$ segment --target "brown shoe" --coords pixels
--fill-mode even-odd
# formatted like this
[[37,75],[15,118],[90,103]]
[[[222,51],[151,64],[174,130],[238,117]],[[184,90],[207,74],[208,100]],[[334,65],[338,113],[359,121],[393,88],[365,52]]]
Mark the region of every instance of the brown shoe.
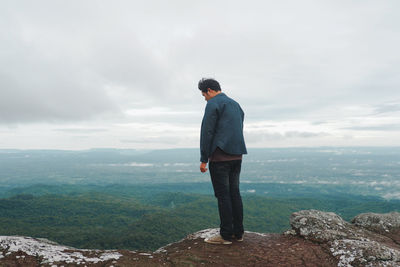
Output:
[[234,235],[232,235],[232,239],[238,241],[239,242],[243,242],[243,235],[239,238]]
[[228,240],[223,239],[220,235],[218,235],[208,238],[205,239],[204,242],[212,244],[216,244],[227,245],[232,244],[232,242]]

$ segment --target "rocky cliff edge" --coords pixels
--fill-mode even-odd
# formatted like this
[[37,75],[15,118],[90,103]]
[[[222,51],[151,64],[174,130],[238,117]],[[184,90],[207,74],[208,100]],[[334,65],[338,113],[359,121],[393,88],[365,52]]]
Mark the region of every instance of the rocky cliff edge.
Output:
[[0,266],[139,266],[279,266],[319,266],[323,267],[336,266],[400,266],[400,213],[395,212],[386,214],[363,213],[357,216],[349,223],[334,213],[311,210],[303,210],[292,214],[290,218],[291,230],[281,234],[274,234],[246,232],[243,242],[235,242],[231,245],[214,245],[203,242],[204,238],[218,233],[218,229],[207,229],[192,234],[178,242],[170,244],[153,252],[118,250],[93,250],[77,249],[59,245],[48,240],[16,236],[0,236]]

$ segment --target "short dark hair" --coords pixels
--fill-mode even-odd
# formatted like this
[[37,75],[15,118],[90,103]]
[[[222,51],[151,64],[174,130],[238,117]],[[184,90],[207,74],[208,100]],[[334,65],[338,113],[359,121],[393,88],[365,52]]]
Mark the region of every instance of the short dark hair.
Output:
[[219,82],[214,79],[210,78],[203,78],[199,81],[198,86],[199,90],[200,90],[203,92],[207,92],[209,87],[211,90],[218,91],[216,92],[221,91],[221,88]]

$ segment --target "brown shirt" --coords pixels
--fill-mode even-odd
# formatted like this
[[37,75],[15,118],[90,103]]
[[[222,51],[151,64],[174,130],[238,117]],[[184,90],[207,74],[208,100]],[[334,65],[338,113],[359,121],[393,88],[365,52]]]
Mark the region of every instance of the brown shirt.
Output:
[[213,152],[209,158],[209,161],[212,162],[223,161],[240,160],[242,159],[242,155],[240,153],[239,155],[229,154],[225,152],[221,149],[218,146],[214,152]]

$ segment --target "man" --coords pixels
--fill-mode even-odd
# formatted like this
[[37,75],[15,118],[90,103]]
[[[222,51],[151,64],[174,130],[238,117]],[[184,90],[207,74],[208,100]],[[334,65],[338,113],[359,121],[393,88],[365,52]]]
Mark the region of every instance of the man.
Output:
[[203,78],[198,82],[198,87],[207,102],[201,128],[200,148],[201,156],[200,172],[207,172],[207,161],[209,165],[210,174],[215,195],[218,201],[218,207],[220,219],[220,235],[205,239],[205,242],[215,244],[231,244],[233,239],[239,241],[243,241],[244,228],[243,227],[243,210],[242,201],[239,188],[239,181],[242,159],[242,155],[247,153],[243,135],[243,127],[244,113],[238,103],[221,92],[220,84],[216,80]]

